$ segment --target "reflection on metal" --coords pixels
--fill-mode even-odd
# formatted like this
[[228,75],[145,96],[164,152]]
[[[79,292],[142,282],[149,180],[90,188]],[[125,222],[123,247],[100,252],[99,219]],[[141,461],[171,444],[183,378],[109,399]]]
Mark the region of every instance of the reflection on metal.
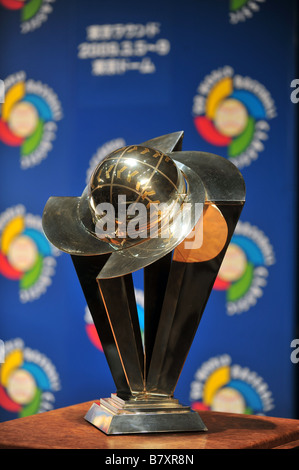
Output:
[[[174,399],[174,391],[223,259],[245,202],[245,185],[241,174],[234,165],[222,157],[202,152],[182,151],[183,132],[176,132],[135,145],[116,150],[98,165],[81,197],[51,197],[44,208],[43,225],[46,236],[55,246],[71,255],[80,283],[99,336],[116,388],[110,397],[93,404],[84,418],[106,434],[120,434],[162,432],[205,431],[206,427],[198,414]],[[163,211],[160,210],[154,238],[148,235],[153,220],[147,217],[137,237],[130,237],[126,224],[133,219],[121,217],[117,203],[124,194],[130,203],[142,202],[147,216],[153,204],[164,202]],[[144,338],[142,342],[137,312],[132,273],[141,269],[144,273]],[[101,202],[113,204],[117,227],[104,238],[98,238],[97,225],[103,215],[97,208]],[[181,212],[186,202],[192,222],[191,226],[182,223]],[[169,218],[170,237],[160,237],[166,214]]]
[[[223,249],[227,240],[228,230],[226,220],[217,206],[213,204],[205,204],[202,216],[195,226],[192,232],[192,236],[193,240],[189,240],[187,244],[184,240],[174,249],[173,260],[175,261],[192,263],[190,262],[200,262],[207,261],[216,257]],[[196,247],[196,242],[200,236],[200,247]]]
[[112,394],[110,398],[105,399],[101,399],[99,403],[94,403],[85,416],[86,420],[107,434],[127,434],[144,433],[196,431],[206,431],[207,429],[200,417],[197,413],[190,411],[189,407],[181,405],[178,401],[172,398],[157,398],[154,396],[147,396],[144,400],[130,399],[123,400],[116,394]]

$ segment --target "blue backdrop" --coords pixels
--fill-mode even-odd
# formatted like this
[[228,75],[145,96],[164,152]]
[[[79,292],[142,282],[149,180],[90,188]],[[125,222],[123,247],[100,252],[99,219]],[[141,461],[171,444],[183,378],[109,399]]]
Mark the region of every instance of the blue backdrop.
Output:
[[[277,0],[219,0],[153,1],[141,5],[138,1],[55,0],[0,0],[0,77],[5,83],[5,102],[1,105],[0,128],[1,183],[0,188],[0,338],[5,354],[0,363],[0,421],[7,420],[110,395],[114,386],[69,255],[57,252],[46,240],[41,229],[41,214],[49,196],[80,196],[93,167],[113,149],[179,130],[185,131],[183,149],[208,151],[228,158],[240,168],[247,186],[247,201],[176,389],[176,397],[195,408],[296,418],[296,377],[298,365],[291,361],[291,342],[296,336],[296,117],[296,104],[291,101],[291,82],[296,76],[296,2]],[[142,328],[142,272],[133,275]]]

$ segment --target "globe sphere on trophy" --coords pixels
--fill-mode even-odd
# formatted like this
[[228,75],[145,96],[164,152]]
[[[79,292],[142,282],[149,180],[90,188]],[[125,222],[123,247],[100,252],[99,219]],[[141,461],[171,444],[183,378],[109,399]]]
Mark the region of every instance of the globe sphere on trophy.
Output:
[[[108,398],[102,398],[93,404],[84,418],[106,434],[205,431],[206,427],[199,415],[174,397],[174,391],[223,259],[245,202],[245,185],[239,170],[228,160],[217,155],[196,151],[182,151],[183,132],[175,132],[138,144],[120,148],[108,155],[95,169],[87,186],[80,197],[51,197],[46,204],[43,215],[44,232],[51,243],[62,251],[70,254],[107,360],[116,388]],[[143,269],[144,285],[144,336],[140,330],[132,274]]]

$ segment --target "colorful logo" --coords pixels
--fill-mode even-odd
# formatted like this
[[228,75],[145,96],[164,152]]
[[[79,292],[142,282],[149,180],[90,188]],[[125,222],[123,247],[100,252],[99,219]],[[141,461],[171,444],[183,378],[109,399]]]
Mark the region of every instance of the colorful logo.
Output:
[[231,24],[235,24],[246,21],[248,19],[252,18],[254,14],[260,10],[259,4],[265,2],[265,0],[230,0],[230,6],[229,4],[230,11],[229,16]]
[[269,240],[261,230],[247,222],[243,222],[239,221],[219,271],[218,275],[214,284],[214,290],[226,291],[227,313],[230,315],[247,311],[256,304],[258,300],[263,294],[263,288],[267,285],[267,280],[269,273],[267,268],[275,263],[275,256]]
[[262,377],[247,367],[242,367],[236,364],[232,364],[232,359],[227,353],[223,355],[211,358],[202,364],[196,372],[190,387],[190,399],[192,409],[197,411],[204,410],[233,413],[257,415],[262,415],[274,409],[274,401],[272,393]]
[[274,102],[270,94],[263,85],[247,76],[235,75],[232,67],[226,66],[210,73],[198,86],[197,94],[194,98],[193,107],[194,124],[201,137],[209,143],[217,147],[225,148],[227,158],[235,164],[239,169],[249,165],[258,158],[259,153],[264,150],[264,142],[268,137],[268,132],[270,128],[268,121],[276,116],[276,110]]
[[31,32],[40,27],[47,20],[48,16],[53,10],[52,3],[56,2],[53,0],[0,0],[0,5],[9,10],[19,10],[21,13],[21,32],[26,33]]
[[104,158],[115,150],[123,147],[127,144],[123,138],[115,138],[105,143],[100,147],[98,148],[96,152],[91,159],[89,163],[89,167],[86,173],[86,184],[88,184],[91,176],[93,172],[98,165]]
[[56,261],[54,257],[58,256],[59,251],[50,244],[43,234],[42,228],[41,217],[26,213],[24,205],[19,205],[8,209],[0,215],[0,272],[5,278],[19,282],[19,293],[20,301],[24,303],[35,300],[45,293],[55,272]]
[[62,119],[62,111],[61,106],[56,94],[48,86],[30,79],[26,81],[26,76],[25,72],[20,72],[10,76],[4,81],[5,89],[5,99],[0,109],[0,141],[6,145],[20,148],[21,164],[21,169],[26,169],[32,167],[41,163],[48,155],[53,146],[52,142],[56,139],[57,126],[56,121]]
[[[95,326],[88,306],[86,306],[85,309],[85,316],[84,314],[85,326],[86,332],[89,339],[94,346],[102,352],[103,350],[97,331]],[[135,289],[135,295],[137,307],[139,321],[142,339],[143,339],[144,325],[144,295],[143,290],[139,289]]]
[[61,387],[59,377],[55,367],[49,359],[43,354],[38,351],[25,347],[22,339],[18,338],[13,340],[5,342],[5,361],[0,367],[0,407],[9,412],[17,414],[17,417],[23,417],[46,411],[53,409],[55,401],[55,397],[53,392],[59,391]]

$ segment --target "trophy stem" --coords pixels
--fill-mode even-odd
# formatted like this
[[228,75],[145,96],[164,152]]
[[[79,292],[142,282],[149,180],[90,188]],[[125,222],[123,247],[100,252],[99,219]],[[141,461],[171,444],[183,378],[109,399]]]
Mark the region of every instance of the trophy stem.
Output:
[[[168,393],[168,391],[160,390],[158,387],[158,383],[161,375],[164,358],[167,352],[169,337],[172,327],[174,316],[179,298],[181,285],[184,278],[185,267],[186,267],[185,263],[176,263],[172,262],[163,304],[161,312],[160,319],[155,338],[155,342],[149,367],[149,371],[147,376],[146,387],[149,392]],[[178,350],[176,354],[180,354]]]
[[146,385],[148,391],[172,395],[175,388],[198,327],[217,275],[243,207],[243,204],[219,204],[222,213],[226,220],[228,231],[225,245],[219,254],[211,260],[199,262],[184,262],[172,261],[170,272],[154,348]]
[[139,357],[140,368],[143,372],[144,366],[144,352],[141,332],[139,320],[137,307],[135,295],[135,289],[133,280],[133,276],[131,274],[124,276],[125,290],[127,294],[128,305],[131,316],[132,325],[133,329],[133,334],[134,334],[137,351],[138,359]]
[[138,316],[134,294],[134,289],[133,282],[130,275],[126,276],[102,280],[97,280],[106,312],[122,366],[131,393],[136,392],[141,392],[145,389],[143,367],[143,350],[141,334],[138,320]]
[[158,327],[165,293],[171,264],[172,253],[169,253],[158,261],[144,268],[144,339],[145,361],[145,377],[147,377],[152,356],[153,349]]
[[96,328],[110,370],[115,384],[118,391],[126,394],[130,394],[130,390],[127,379],[124,373],[123,366],[119,356],[116,342],[109,322],[96,278],[99,272],[107,260],[108,256],[104,255],[96,256],[83,256],[71,255],[72,260],[85,298]]

